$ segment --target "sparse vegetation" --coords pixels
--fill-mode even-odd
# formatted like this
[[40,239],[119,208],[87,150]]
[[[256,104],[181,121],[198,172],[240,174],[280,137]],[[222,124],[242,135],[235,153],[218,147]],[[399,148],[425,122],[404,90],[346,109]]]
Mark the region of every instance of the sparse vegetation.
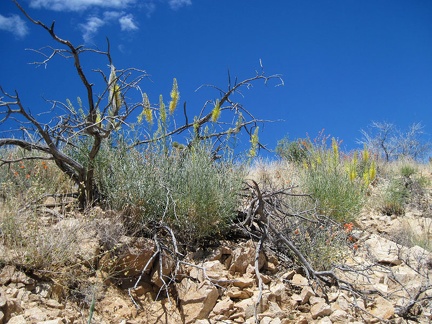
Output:
[[[374,136],[364,132],[363,149],[352,152],[343,152],[340,141],[321,132],[315,139],[280,140],[276,149],[281,161],[256,160],[260,146],[258,134],[260,122],[232,98],[239,89],[259,80],[266,81],[280,78],[259,73],[222,91],[219,99],[205,103],[199,114],[189,121],[185,107],[185,123],[180,127],[173,116],[180,99],[179,86],[174,78],[168,106],[161,95],[158,104],[152,106],[147,95],[140,93],[140,103],[127,103],[125,93],[134,90],[140,91],[138,84],[146,76],[141,72],[132,80],[135,69],[115,70],[109,52],[97,52],[108,58],[110,69],[106,76],[100,71],[105,89],[99,97],[94,95],[78,59],[84,53],[93,51],[74,46],[55,35],[53,27],[39,24],[70,52],[88,96],[85,106],[79,98],[75,105],[69,100],[54,104],[66,110],[65,116],[55,116],[53,124],[43,124],[30,115],[21,102],[18,93],[10,95],[1,89],[0,107],[4,122],[16,115],[27,121],[18,123],[34,134],[30,137],[0,139],[0,239],[6,252],[0,255],[0,264],[14,264],[31,272],[43,272],[45,277],[51,275],[90,308],[87,322],[91,323],[101,286],[87,281],[87,274],[103,277],[104,281],[126,286],[133,302],[132,290],[147,276],[157,288],[154,299],[169,297],[171,285],[180,281],[177,271],[187,263],[182,260],[188,252],[206,249],[225,238],[249,239],[257,244],[255,272],[262,291],[259,263],[260,249],[266,244],[284,257],[287,264],[294,268],[302,267],[307,279],[317,281],[316,287],[326,294],[326,287],[334,283],[353,294],[362,295],[354,286],[339,278],[335,271],[342,262],[358,250],[358,235],[354,233],[361,224],[360,215],[366,209],[395,218],[406,216],[408,210],[421,211],[423,217],[430,216],[430,167],[418,163],[428,147],[417,140],[421,126],[413,125],[407,135],[411,141],[406,142],[401,133],[392,136],[394,125],[373,123],[379,134]],[[407,221],[401,222],[401,228],[388,234],[391,239],[407,247],[418,245],[431,251],[431,225],[425,221],[420,233]],[[120,258],[133,240],[155,243],[148,262],[136,266],[132,253],[127,257],[133,266],[119,270]],[[250,149],[243,152],[243,158],[235,158],[228,140],[243,133],[249,137]],[[95,252],[90,258],[82,257],[83,241]],[[133,270],[135,283],[121,281],[120,275],[126,276]],[[136,109],[141,109],[136,122],[125,123]],[[229,113],[232,122],[221,121],[222,115]],[[167,263],[172,272],[164,273]],[[36,22],[19,7],[31,22]]]

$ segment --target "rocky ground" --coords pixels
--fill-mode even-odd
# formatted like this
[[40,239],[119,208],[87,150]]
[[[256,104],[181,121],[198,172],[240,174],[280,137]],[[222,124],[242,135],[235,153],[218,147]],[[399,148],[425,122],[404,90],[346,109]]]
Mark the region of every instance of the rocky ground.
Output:
[[[226,242],[212,248],[190,252],[177,264],[168,253],[159,264],[154,256],[158,247],[154,240],[119,236],[116,245],[107,249],[107,237],[116,235],[103,229],[104,219],[109,224],[109,214],[99,210],[96,225],[81,227],[82,219],[69,217],[53,222],[52,226],[68,228],[78,236],[74,242],[75,260],[68,268],[31,270],[12,265],[2,265],[0,272],[0,323],[42,323],[46,324],[87,323],[91,316],[91,323],[273,323],[432,323],[432,254],[418,246],[406,247],[389,238],[406,223],[430,234],[432,220],[412,212],[401,217],[365,215],[361,217],[352,233],[356,240],[355,248],[334,272],[340,278],[339,287],[334,281],[325,287],[311,278],[307,278],[301,268],[294,268],[268,249],[263,249],[256,258],[256,242],[249,240]],[[0,253],[14,255],[2,245]],[[347,281],[350,285],[341,285]]]

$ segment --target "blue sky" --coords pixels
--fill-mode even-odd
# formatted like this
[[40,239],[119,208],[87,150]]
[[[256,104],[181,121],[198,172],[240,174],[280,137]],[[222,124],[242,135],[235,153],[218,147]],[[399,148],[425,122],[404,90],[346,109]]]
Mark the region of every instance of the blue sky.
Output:
[[[258,118],[282,121],[261,126],[260,140],[271,148],[275,147],[277,141],[287,134],[293,139],[309,134],[313,138],[323,127],[326,133],[343,140],[344,148],[355,148],[362,128],[366,128],[372,120],[391,122],[404,129],[414,122],[422,122],[430,139],[432,128],[432,0],[301,0],[260,1],[255,0],[21,0],[20,2],[31,16],[48,24],[55,20],[58,35],[75,43],[105,49],[105,36],[111,40],[113,62],[118,68],[134,67],[146,70],[151,76],[151,81],[145,80],[141,86],[153,102],[157,102],[160,92],[168,99],[173,77],[177,78],[182,102],[187,101],[191,113],[198,113],[206,99],[217,99],[218,93],[209,89],[195,91],[201,84],[210,83],[224,88],[227,83],[227,71],[240,80],[254,75],[261,60],[267,74],[281,74],[285,82],[284,87],[275,87],[276,82],[265,85],[257,83],[253,88],[244,92],[245,98],[237,98]],[[47,32],[27,22],[10,0],[1,0],[0,5],[0,41],[1,45],[0,84],[7,91],[19,90],[26,106],[34,112],[46,111],[49,107],[41,98],[61,100],[85,95],[81,85],[67,76],[72,70],[72,62],[58,58],[50,62],[46,68],[27,64],[41,59],[39,55],[25,48],[39,49],[46,45],[53,45]],[[96,61],[85,61],[85,68],[99,67],[106,68],[106,62]]]

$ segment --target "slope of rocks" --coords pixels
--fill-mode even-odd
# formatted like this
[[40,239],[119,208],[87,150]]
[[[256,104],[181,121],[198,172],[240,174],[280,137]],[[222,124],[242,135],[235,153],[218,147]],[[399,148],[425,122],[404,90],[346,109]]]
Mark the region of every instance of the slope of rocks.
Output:
[[[4,265],[0,272],[0,323],[40,323],[49,324],[72,323],[87,323],[91,315],[93,323],[257,323],[377,323],[381,322],[402,323],[430,323],[432,319],[431,311],[432,287],[432,255],[418,246],[406,248],[377,234],[384,230],[376,230],[385,222],[365,216],[357,225],[361,228],[374,228],[371,232],[361,229],[354,232],[358,246],[335,272],[340,279],[351,284],[352,290],[339,288],[336,284],[324,288],[314,280],[306,278],[300,268],[294,269],[279,261],[277,256],[268,250],[261,251],[257,257],[256,242],[251,240],[233,243],[228,242],[208,251],[199,250],[188,254],[178,265],[167,254],[160,265],[153,257],[156,247],[152,239],[120,237],[124,247],[115,253],[101,253],[100,236],[96,231],[85,231],[79,242],[76,262],[84,260],[79,268],[74,267],[74,276],[81,278],[74,288],[54,273],[31,271],[11,265]],[[171,289],[164,289],[168,283]]]

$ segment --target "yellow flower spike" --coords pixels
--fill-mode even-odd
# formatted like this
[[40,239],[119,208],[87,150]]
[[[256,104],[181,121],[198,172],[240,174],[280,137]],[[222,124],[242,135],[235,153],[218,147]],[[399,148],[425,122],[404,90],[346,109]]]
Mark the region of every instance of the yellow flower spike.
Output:
[[159,103],[160,117],[162,122],[165,123],[166,123],[167,116],[164,102],[163,101],[163,97],[161,94],[159,98]]
[[259,127],[256,127],[253,134],[252,134],[250,139],[251,145],[251,147],[249,151],[249,156],[252,158],[256,156],[257,154],[257,150],[259,142],[259,137],[258,135]]
[[336,160],[339,160],[339,146],[337,140],[334,138],[332,138],[332,145],[334,156]]
[[212,111],[211,121],[215,122],[219,119],[221,111],[219,99],[218,101],[217,99],[214,107]]
[[111,66],[111,70],[109,79],[108,83],[109,91],[109,97],[108,99],[112,109],[110,109],[110,114],[113,116],[117,115],[121,105],[122,104],[121,99],[120,87],[117,83],[117,77],[115,72],[115,68],[112,64]]
[[96,114],[96,124],[100,123],[101,121],[101,114],[99,109],[97,109]]
[[143,101],[142,106],[143,104],[143,109],[141,113],[138,117],[138,123],[141,123],[143,118],[144,117],[149,124],[153,124],[153,115],[151,110],[149,98],[145,92],[143,95]]
[[353,168],[350,172],[349,177],[350,175],[350,181],[352,182],[356,179],[357,175],[355,169]]
[[150,108],[147,108],[143,110],[146,121],[150,124],[153,124],[153,116],[152,112]]
[[114,89],[115,108],[115,115],[117,115],[118,111],[122,104],[122,102],[120,90],[120,86],[117,84],[115,84]]
[[194,132],[197,136],[198,135],[199,127],[199,125],[197,117],[195,115],[194,120],[194,122],[193,126]]
[[373,159],[369,169],[369,180],[372,181],[375,179],[376,175],[376,167],[375,162]]
[[173,87],[171,93],[170,92],[171,100],[169,106],[169,113],[172,115],[174,112],[176,108],[180,97],[180,93],[178,90],[178,86],[176,78],[174,78],[173,81]]
[[370,182],[369,178],[369,174],[368,170],[366,170],[363,175],[363,181],[366,187],[368,186]]
[[364,145],[363,156],[363,161],[366,162],[368,161],[370,156],[366,144]]
[[236,122],[235,128],[235,132],[237,133],[239,132],[241,127],[244,120],[242,114],[240,113],[239,112],[238,119]]

